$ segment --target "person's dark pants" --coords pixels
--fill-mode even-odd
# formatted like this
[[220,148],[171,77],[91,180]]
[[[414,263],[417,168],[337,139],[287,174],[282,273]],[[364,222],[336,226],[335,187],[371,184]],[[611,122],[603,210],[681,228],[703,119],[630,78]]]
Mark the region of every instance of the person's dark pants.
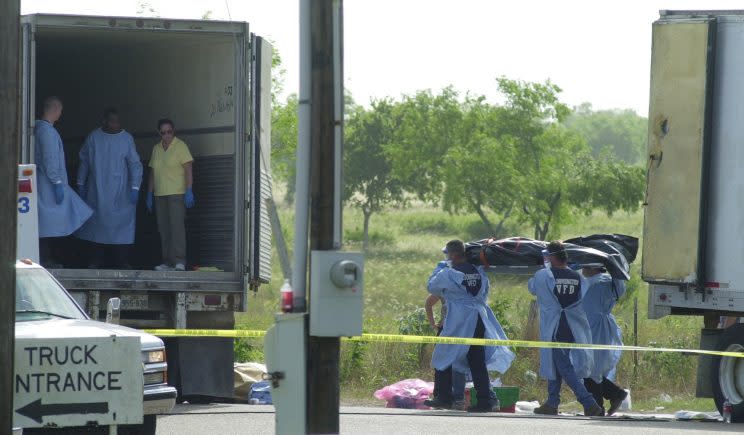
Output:
[[[485,346],[476,345],[471,345],[468,350],[467,359],[470,368],[477,399],[479,404],[489,403],[493,396],[490,385],[490,381],[485,360]],[[485,326],[479,315],[473,338],[485,338]]]
[[174,266],[178,264],[186,265],[186,244],[185,219],[186,209],[184,203],[184,194],[176,195],[154,196],[155,204],[156,218],[161,241],[163,263],[170,266]]
[[[92,243],[90,265],[91,268],[102,268],[111,263],[115,269],[130,269],[129,260],[130,250],[132,245],[126,244],[106,244]],[[107,256],[111,257],[112,261],[107,263]]]
[[[434,382],[433,397],[449,402],[464,400],[464,395],[466,380],[466,374],[455,372],[450,368],[444,371],[434,370]],[[448,378],[444,382],[448,382],[450,386],[448,395],[442,396],[441,391],[442,376],[446,376]],[[441,336],[442,328],[437,328],[437,336]]]
[[64,264],[59,260],[60,243],[67,237],[45,237],[39,239],[39,246],[40,264],[45,267],[57,267]]
[[570,358],[570,349],[552,349],[553,362],[556,374],[556,379],[548,381],[548,398],[545,402],[550,406],[557,409],[560,403],[560,393],[561,385],[564,380],[569,387],[574,393],[577,399],[585,408],[589,408],[596,403],[592,395],[583,384],[582,379],[578,378]]
[[624,399],[626,394],[625,390],[621,388],[605,377],[604,376],[601,383],[596,382],[590,378],[584,378],[584,384],[586,388],[592,395],[599,406],[604,408],[604,399],[611,400],[620,399]]
[[[494,396],[491,390],[489,377],[485,360],[485,350],[484,346],[476,346],[470,345],[467,355],[467,358],[473,381],[474,387],[476,391],[476,397],[479,404],[489,403]],[[453,372],[451,367],[443,371],[435,370],[435,394],[442,402],[452,402],[453,398]],[[473,338],[485,338],[485,326],[479,316]]]

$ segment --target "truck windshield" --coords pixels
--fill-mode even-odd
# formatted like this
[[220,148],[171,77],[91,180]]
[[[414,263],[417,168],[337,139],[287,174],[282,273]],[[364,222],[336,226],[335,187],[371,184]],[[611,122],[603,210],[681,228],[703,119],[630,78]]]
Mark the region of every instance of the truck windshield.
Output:
[[16,268],[16,321],[23,321],[56,318],[86,319],[84,315],[66,292],[45,270],[36,268]]

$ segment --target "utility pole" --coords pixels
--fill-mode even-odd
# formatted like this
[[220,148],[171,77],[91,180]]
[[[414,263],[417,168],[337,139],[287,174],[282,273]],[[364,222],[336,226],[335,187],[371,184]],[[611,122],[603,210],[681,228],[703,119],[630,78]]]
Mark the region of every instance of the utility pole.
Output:
[[[343,111],[342,51],[342,0],[312,0],[310,4],[309,18],[311,66],[310,99],[310,250],[336,250],[340,242],[338,234],[341,214],[339,192],[342,160],[341,153]],[[318,434],[339,433],[339,381],[340,337],[317,337],[309,336],[307,343],[307,433]],[[309,310],[312,316],[312,297]]]
[[13,415],[14,337],[15,307],[15,267],[16,245],[17,195],[18,184],[17,173],[19,138],[19,96],[19,72],[20,0],[0,0],[0,157],[0,223],[0,241],[0,281],[0,359],[0,434],[11,434]]

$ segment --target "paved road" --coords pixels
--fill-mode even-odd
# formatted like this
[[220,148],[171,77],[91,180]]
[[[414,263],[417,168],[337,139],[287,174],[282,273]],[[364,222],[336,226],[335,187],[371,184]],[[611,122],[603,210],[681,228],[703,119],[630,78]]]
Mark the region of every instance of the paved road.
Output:
[[[420,434],[428,435],[441,434],[486,434],[495,433],[536,435],[541,434],[567,434],[571,435],[624,434],[640,435],[651,434],[691,434],[700,433],[741,434],[744,430],[744,425],[727,425],[719,423],[637,420],[632,421],[612,418],[559,417],[555,418],[508,414],[468,415],[464,413],[431,411],[396,410],[381,408],[345,407],[341,410],[341,434],[385,435]],[[214,404],[210,405],[178,405],[173,415],[159,416],[157,434],[201,434],[272,434],[274,430],[274,414],[272,406]]]

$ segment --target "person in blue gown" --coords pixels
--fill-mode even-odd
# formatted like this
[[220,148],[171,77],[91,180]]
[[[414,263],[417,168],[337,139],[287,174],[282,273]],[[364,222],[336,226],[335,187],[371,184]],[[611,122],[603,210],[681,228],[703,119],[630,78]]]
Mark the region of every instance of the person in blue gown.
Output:
[[[591,343],[591,331],[582,303],[587,287],[582,276],[569,268],[567,254],[561,242],[550,242],[547,247],[546,255],[548,263],[545,268],[538,271],[528,282],[528,291],[537,297],[537,302],[540,312],[540,337],[542,341],[586,344]],[[592,350],[580,349],[540,348],[540,375],[548,381],[548,397],[545,403],[533,411],[537,414],[556,415],[560,401],[560,391],[563,380],[570,387],[583,407],[586,416],[600,416],[604,413],[582,381],[592,370],[593,358]]]
[[34,156],[37,169],[39,235],[41,264],[49,268],[61,268],[64,262],[58,252],[61,239],[73,233],[92,215],[92,211],[68,184],[68,179],[63,142],[54,125],[62,115],[63,106],[60,99],[52,96],[45,99],[43,103],[43,116],[34,124],[35,151]]
[[[488,305],[489,281],[482,266],[474,266],[466,261],[464,243],[458,239],[448,242],[446,248],[449,261],[439,263],[429,279],[428,288],[429,293],[443,298],[447,306],[447,316],[440,336],[445,337],[507,339],[503,329]],[[511,365],[515,355],[505,346],[489,346],[438,344],[435,348],[432,358],[432,366],[436,370],[435,381],[440,383],[438,390],[441,396],[429,401],[429,406],[440,408],[447,408],[452,406],[452,372],[465,373],[470,370],[476,392],[477,404],[468,408],[468,412],[489,412],[495,409],[498,403],[490,387],[489,370],[505,373]]]
[[136,210],[143,173],[143,168],[132,135],[122,129],[117,110],[110,108],[104,111],[103,126],[90,133],[80,151],[80,163],[77,182],[80,195],[94,211],[93,215],[75,235],[79,238],[93,243],[90,268],[98,268],[104,265],[107,251],[113,254],[114,267],[121,269],[130,269],[128,259],[129,249],[134,242],[136,219]]
[[[614,279],[599,265],[586,265],[581,269],[589,287],[587,293],[582,300],[592,333],[592,343],[597,344],[622,345],[622,333],[611,311],[617,302],[626,292],[625,280]],[[616,368],[621,356],[621,350],[594,350],[594,364],[589,377],[584,379],[584,384],[593,395],[599,406],[604,407],[604,399],[609,400],[609,405],[606,415],[613,415],[627,396],[627,392],[614,383]]]

